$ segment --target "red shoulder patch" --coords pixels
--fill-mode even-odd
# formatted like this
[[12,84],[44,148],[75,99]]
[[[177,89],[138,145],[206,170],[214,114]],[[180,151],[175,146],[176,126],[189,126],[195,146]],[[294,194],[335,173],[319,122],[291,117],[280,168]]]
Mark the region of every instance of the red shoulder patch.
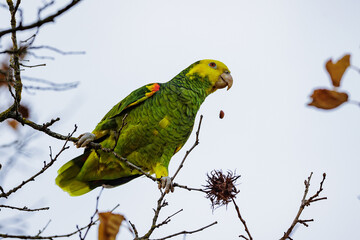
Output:
[[147,89],[151,91],[146,93],[145,92],[146,97],[148,97],[152,96],[155,92],[159,91],[160,87],[161,86],[157,83],[154,84],[146,86]]

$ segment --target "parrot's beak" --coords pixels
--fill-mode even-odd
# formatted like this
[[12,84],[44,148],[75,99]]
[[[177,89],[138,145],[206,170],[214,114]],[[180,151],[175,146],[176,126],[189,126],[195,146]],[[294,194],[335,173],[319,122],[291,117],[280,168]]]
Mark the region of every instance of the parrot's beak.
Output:
[[220,75],[218,80],[215,84],[216,89],[217,89],[225,88],[227,85],[227,90],[228,90],[232,87],[233,83],[233,79],[230,73],[226,71]]

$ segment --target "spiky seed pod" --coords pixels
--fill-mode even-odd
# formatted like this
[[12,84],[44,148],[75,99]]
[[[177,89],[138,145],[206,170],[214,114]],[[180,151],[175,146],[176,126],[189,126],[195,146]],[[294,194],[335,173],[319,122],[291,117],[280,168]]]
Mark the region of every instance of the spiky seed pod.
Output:
[[223,205],[228,206],[226,205],[233,200],[240,191],[236,189],[235,182],[241,176],[236,174],[235,172],[229,171],[225,174],[220,170],[214,170],[209,174],[207,174],[207,185],[204,186],[207,193],[206,198],[210,199],[213,208],[223,206]]

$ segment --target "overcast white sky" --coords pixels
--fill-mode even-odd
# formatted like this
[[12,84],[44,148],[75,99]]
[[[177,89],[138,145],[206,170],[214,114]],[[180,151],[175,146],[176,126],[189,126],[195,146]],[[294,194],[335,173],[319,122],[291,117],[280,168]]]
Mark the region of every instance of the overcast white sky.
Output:
[[[80,81],[78,88],[65,92],[38,92],[34,95],[24,93],[24,102],[31,104],[33,111],[32,119],[42,123],[56,117],[62,118],[52,129],[64,134],[72,131],[74,124],[78,124],[78,134],[92,130],[107,111],[134,89],[151,82],[166,82],[190,64],[200,59],[209,58],[223,61],[233,73],[234,85],[230,91],[219,90],[205,101],[199,113],[204,115],[199,145],[190,156],[176,181],[195,188],[205,184],[206,174],[214,169],[234,170],[241,175],[237,201],[254,239],[279,239],[290,225],[299,207],[304,188],[304,180],[314,171],[310,194],[317,190],[323,172],[327,173],[323,194],[328,200],[315,203],[304,211],[303,219],[314,218],[307,228],[299,226],[292,239],[359,239],[360,211],[360,167],[359,128],[360,108],[353,104],[345,104],[334,111],[323,111],[307,107],[312,90],[317,87],[330,87],[329,77],[324,68],[325,63],[331,56],[335,60],[350,52],[352,65],[360,67],[360,1],[354,0],[276,0],[232,1],[192,0],[142,0],[102,1],[88,0],[41,29],[34,45],[50,45],[65,51],[71,50],[86,51],[86,55],[62,56],[44,51],[36,53],[57,57],[55,61],[30,58],[32,64],[47,63],[46,67],[26,70],[23,75],[51,80],[58,83]],[[50,211],[32,214],[28,221],[28,234],[34,234],[52,219],[43,235],[60,234],[74,231],[76,225],[86,225],[94,210],[95,201],[100,189],[80,197],[70,197],[55,185],[56,170],[63,164],[83,151],[72,147],[63,153],[53,167],[26,188],[13,195],[6,203],[20,206],[37,207],[50,206]],[[189,235],[185,239],[236,239],[245,232],[231,205],[211,211],[209,201],[200,193],[176,189],[175,193],[167,196],[169,206],[162,211],[160,221],[180,209],[184,209],[171,222],[154,233],[153,238],[159,238],[178,231],[197,229],[216,220],[218,224],[197,234]],[[145,178],[140,178],[120,187],[104,191],[100,201],[100,211],[111,210],[118,202],[121,206],[116,210],[134,223],[141,234],[149,228],[159,194],[156,184]],[[48,160],[48,145],[56,152],[64,143],[39,133],[38,139],[29,145],[33,157],[24,158],[2,185],[6,190],[16,185],[24,178],[33,174]],[[341,89],[350,93],[350,99],[360,101],[360,74],[350,69],[345,74]],[[170,174],[174,172],[185,153],[195,140],[194,132],[188,143],[171,161]],[[33,22],[38,4],[23,1],[25,22]],[[0,29],[8,28],[9,17],[7,12],[0,8]],[[15,133],[1,126],[0,140],[13,138]],[[118,239],[131,239],[132,235],[122,226]],[[13,215],[13,211],[1,210],[0,220]],[[89,239],[96,239],[97,227],[90,231]],[[225,111],[225,119],[218,119],[219,110]],[[1,44],[6,47],[10,40],[3,38]],[[27,32],[22,38],[30,37],[33,32]],[[5,159],[0,156],[1,165]]]

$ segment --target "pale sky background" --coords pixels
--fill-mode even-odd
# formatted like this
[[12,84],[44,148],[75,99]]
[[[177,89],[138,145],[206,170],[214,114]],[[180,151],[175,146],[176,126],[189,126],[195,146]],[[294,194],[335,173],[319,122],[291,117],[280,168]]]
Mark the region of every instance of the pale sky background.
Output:
[[[234,85],[230,91],[220,90],[208,97],[199,111],[204,117],[200,135],[200,144],[189,157],[175,182],[194,187],[201,187],[205,182],[207,173],[214,169],[234,170],[242,176],[239,180],[237,202],[254,239],[279,239],[291,224],[300,204],[304,189],[304,181],[313,170],[310,195],[317,191],[323,172],[327,173],[323,194],[328,200],[315,203],[303,212],[302,219],[314,218],[307,228],[301,225],[291,237],[296,240],[313,239],[360,239],[360,165],[359,128],[360,108],[353,104],[345,104],[336,110],[324,111],[306,106],[313,89],[319,87],[330,88],[330,81],[324,65],[329,58],[338,59],[346,53],[351,53],[351,64],[360,67],[360,0],[276,0],[232,1],[192,0],[139,0],[103,1],[87,0],[57,19],[55,24],[44,25],[34,45],[50,45],[65,51],[86,51],[86,55],[63,56],[47,51],[35,52],[39,55],[56,56],[56,61],[29,58],[31,64],[47,63],[46,67],[27,69],[22,75],[42,78],[58,83],[80,81],[78,88],[64,92],[36,92],[36,96],[25,93],[22,100],[32,106],[32,119],[41,124],[59,116],[62,120],[53,126],[52,130],[65,134],[72,132],[74,124],[78,125],[77,134],[91,131],[111,107],[136,88],[151,82],[166,82],[195,61],[207,58],[223,61],[233,73]],[[80,197],[70,197],[55,185],[56,172],[59,167],[83,151],[71,146],[47,172],[6,201],[1,200],[0,204],[25,205],[31,208],[49,206],[51,210],[29,214],[26,233],[34,235],[52,219],[43,235],[63,234],[76,230],[75,225],[86,225],[94,210],[96,197],[100,188]],[[246,234],[231,205],[211,211],[210,202],[200,193],[178,189],[166,197],[169,204],[160,215],[160,221],[178,210],[183,209],[169,224],[155,231],[152,238],[158,238],[184,230],[194,230],[218,220],[218,224],[199,233],[188,235],[185,239],[239,239],[237,235]],[[150,226],[159,194],[156,184],[144,177],[119,187],[104,191],[99,204],[100,211],[107,211],[120,204],[116,211],[135,224],[141,236]],[[63,142],[39,133],[37,138],[28,147],[33,156],[23,159],[0,185],[8,190],[40,169],[45,161],[49,161],[49,145],[56,154]],[[349,93],[352,100],[360,101],[360,74],[350,68],[345,74],[341,89]],[[34,21],[40,1],[23,2],[25,23]],[[183,149],[173,157],[170,166],[170,174],[174,173],[185,153],[195,140],[194,132]],[[16,136],[16,132],[0,127],[0,145]],[[7,11],[0,9],[0,29],[8,28],[9,17]],[[132,239],[132,235],[125,227],[121,227],[118,239]],[[0,215],[0,221],[19,213],[3,209]],[[93,227],[87,239],[97,239],[97,227]],[[10,35],[1,39],[2,46],[8,46]],[[218,117],[220,109],[225,112],[224,120]],[[24,40],[34,32],[30,31],[22,35]],[[3,154],[0,158],[1,165],[8,155]],[[54,12],[56,7],[42,15]],[[173,239],[183,239],[182,235]]]

